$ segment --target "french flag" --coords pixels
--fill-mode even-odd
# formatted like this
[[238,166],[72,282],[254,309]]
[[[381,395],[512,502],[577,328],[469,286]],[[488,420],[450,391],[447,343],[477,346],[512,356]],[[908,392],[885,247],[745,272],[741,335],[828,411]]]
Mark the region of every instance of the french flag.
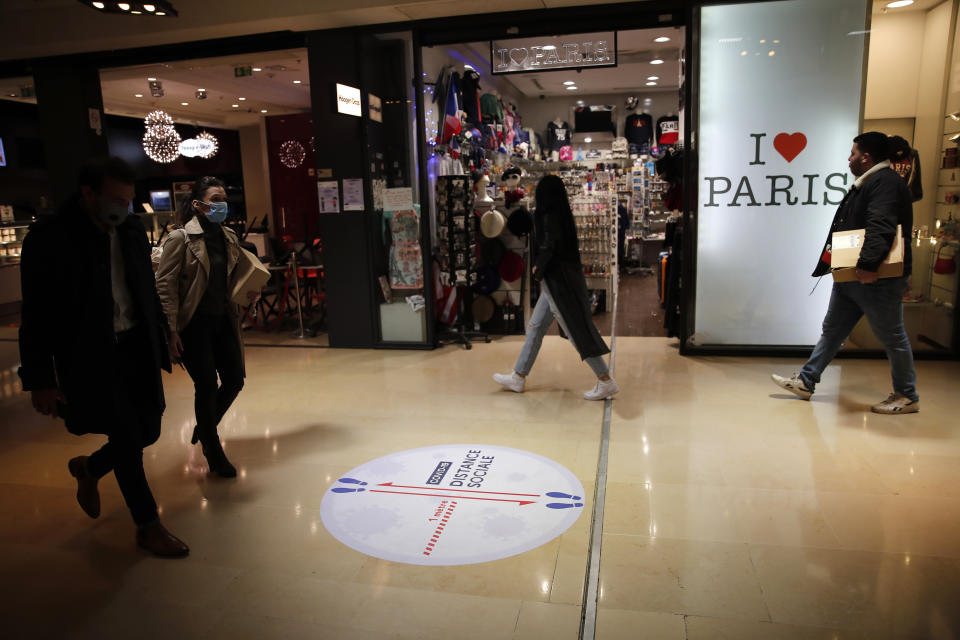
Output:
[[451,77],[444,113],[443,128],[441,139],[441,143],[445,144],[449,142],[452,136],[459,134],[462,130],[459,105],[457,97],[457,88],[455,79]]

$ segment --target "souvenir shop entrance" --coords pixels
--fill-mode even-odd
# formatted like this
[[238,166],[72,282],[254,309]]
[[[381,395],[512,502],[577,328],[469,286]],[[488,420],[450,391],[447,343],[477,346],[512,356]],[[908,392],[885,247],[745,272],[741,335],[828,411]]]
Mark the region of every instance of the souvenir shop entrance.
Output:
[[534,248],[531,229],[536,183],[547,174],[563,178],[575,215],[584,270],[598,328],[605,335],[634,336],[682,336],[681,270],[683,247],[685,105],[687,32],[683,14],[655,13],[645,16],[631,12],[635,28],[625,29],[622,18],[539,22],[536,28],[517,27],[504,37],[503,19],[485,40],[473,28],[471,41],[456,41],[456,30],[422,32],[419,52],[422,108],[417,122],[423,171],[423,228],[432,249],[430,262],[437,316],[448,337],[468,339],[522,333],[540,288],[529,276]]

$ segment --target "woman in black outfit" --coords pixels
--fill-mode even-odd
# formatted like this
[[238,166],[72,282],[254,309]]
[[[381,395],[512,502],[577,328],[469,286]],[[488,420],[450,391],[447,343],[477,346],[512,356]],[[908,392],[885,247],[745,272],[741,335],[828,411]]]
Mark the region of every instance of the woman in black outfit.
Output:
[[541,294],[532,313],[523,348],[513,371],[509,374],[494,374],[494,380],[505,388],[519,393],[524,390],[525,381],[534,363],[545,335],[555,317],[583,359],[597,375],[598,381],[594,388],[584,393],[586,400],[605,400],[620,391],[602,356],[610,352],[594,324],[578,246],[576,225],[563,182],[558,176],[548,175],[539,182],[535,193],[536,207],[535,213],[536,253],[532,276],[541,283]]

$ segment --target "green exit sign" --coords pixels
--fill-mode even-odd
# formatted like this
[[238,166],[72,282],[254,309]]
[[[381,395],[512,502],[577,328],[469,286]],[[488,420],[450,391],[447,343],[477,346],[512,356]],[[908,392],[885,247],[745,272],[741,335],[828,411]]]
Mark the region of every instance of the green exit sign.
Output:
[[235,77],[241,77],[252,76],[252,65],[244,65],[242,66],[235,66],[234,71]]

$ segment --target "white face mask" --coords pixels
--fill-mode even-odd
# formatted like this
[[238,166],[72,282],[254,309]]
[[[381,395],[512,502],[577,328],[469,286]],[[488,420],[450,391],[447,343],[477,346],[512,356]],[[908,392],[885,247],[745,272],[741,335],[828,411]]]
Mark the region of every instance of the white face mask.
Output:
[[116,227],[123,223],[127,218],[129,214],[129,206],[125,206],[112,202],[105,202],[101,199],[98,204],[97,216],[105,225]]

